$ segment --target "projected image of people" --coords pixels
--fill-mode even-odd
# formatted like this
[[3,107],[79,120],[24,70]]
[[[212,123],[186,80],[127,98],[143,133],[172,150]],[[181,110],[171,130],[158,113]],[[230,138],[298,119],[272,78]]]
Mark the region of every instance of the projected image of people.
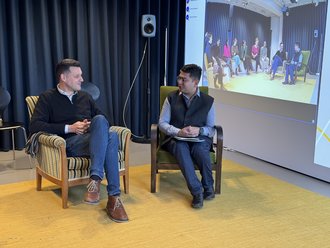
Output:
[[239,1],[213,0],[206,3],[203,79],[203,85],[226,91],[311,104],[317,104],[323,52],[323,46],[326,21],[326,0],[319,0],[317,6],[311,2],[303,1],[296,3],[289,1]]

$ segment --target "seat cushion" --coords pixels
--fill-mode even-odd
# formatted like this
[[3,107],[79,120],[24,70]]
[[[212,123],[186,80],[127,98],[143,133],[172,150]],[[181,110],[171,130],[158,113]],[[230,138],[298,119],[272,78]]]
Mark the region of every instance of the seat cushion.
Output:
[[85,178],[89,177],[90,159],[81,157],[69,157],[67,158],[68,162],[68,179]]
[[[89,177],[89,173],[90,165],[91,162],[89,158],[77,157],[69,157],[67,158],[68,162],[68,178],[72,180],[72,179]],[[119,171],[125,170],[124,152],[119,150],[118,154],[119,160]]]
[[[157,150],[157,160],[158,164],[176,164],[177,162],[175,158],[168,152],[161,148]],[[210,152],[211,163],[214,164],[216,161],[216,157],[214,152]]]

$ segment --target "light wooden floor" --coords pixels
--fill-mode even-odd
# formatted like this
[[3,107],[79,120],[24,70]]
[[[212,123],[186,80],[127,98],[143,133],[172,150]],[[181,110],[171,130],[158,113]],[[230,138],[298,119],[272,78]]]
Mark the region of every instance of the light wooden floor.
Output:
[[69,209],[62,209],[59,188],[45,180],[42,191],[35,191],[35,181],[31,181],[0,185],[0,247],[8,248],[15,247],[96,247],[173,248],[220,248],[248,248],[265,247],[269,248],[316,247],[329,247],[330,239],[330,199],[248,168],[230,160],[224,160],[222,191],[214,200],[205,202],[203,209],[195,210],[190,207],[191,196],[179,171],[161,172],[159,176],[158,192],[154,194],[150,193],[150,165],[132,167],[130,173],[130,195],[121,194],[130,219],[129,223],[121,224],[115,223],[108,218],[104,210],[107,200],[105,184],[101,188],[101,203],[97,206],[83,204],[84,186],[69,188]]
[[[228,159],[255,170],[290,183],[300,187],[322,195],[330,197],[330,184],[289,170],[260,160],[238,152],[234,152],[224,151],[224,158]],[[12,153],[11,152],[0,152],[0,185],[11,183],[31,180],[35,179],[35,173],[34,169],[22,169],[30,166],[28,157],[21,151],[16,151],[17,158],[14,164],[12,160]],[[140,144],[131,142],[130,153],[130,160],[131,166],[150,164],[150,144]]]

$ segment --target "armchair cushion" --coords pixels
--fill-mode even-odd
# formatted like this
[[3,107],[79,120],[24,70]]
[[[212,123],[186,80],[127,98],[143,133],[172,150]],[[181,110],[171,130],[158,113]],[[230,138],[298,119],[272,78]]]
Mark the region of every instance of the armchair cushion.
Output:
[[74,179],[81,178],[87,178],[89,177],[90,159],[81,157],[69,157],[67,158],[68,162],[68,179],[69,181]]

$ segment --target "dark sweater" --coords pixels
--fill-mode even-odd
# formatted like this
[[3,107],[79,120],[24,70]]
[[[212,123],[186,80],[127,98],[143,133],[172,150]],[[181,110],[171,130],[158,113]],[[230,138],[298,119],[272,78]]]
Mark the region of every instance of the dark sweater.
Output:
[[104,115],[101,110],[98,109],[93,99],[88,93],[80,91],[72,97],[72,104],[68,97],[64,95],[60,94],[57,88],[48,90],[40,95],[30,122],[30,134],[36,133],[40,131],[59,135],[65,139],[76,134],[65,134],[65,125],[70,125],[78,121],[82,121],[85,119],[91,120],[94,116],[99,114]]
[[273,59],[274,59],[276,55],[280,57],[282,60],[283,61],[287,59],[286,57],[286,53],[283,49],[283,51],[278,50],[274,56]]

